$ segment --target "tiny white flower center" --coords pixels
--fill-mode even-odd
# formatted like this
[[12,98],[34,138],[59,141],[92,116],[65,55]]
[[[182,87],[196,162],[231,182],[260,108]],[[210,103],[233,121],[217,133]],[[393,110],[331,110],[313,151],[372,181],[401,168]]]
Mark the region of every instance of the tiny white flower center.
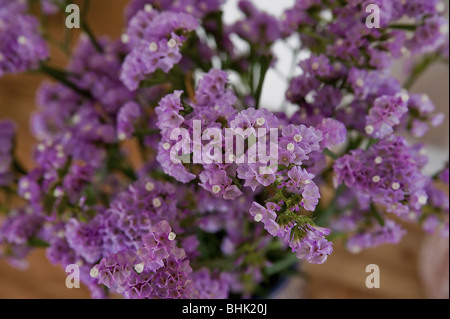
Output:
[[122,34],[121,38],[121,42],[125,44],[129,43],[130,39],[130,37],[126,34]]
[[153,11],[153,6],[151,4],[147,4],[144,6],[144,10],[147,12],[149,12]]
[[149,192],[153,191],[155,187],[154,183],[150,182],[148,182],[147,184],[146,182],[145,189]]
[[63,193],[64,194],[62,190],[58,188],[54,190],[53,195],[55,198],[59,198],[62,197]]
[[174,39],[170,39],[168,42],[169,49],[170,48],[174,48],[177,44],[176,40]]
[[261,214],[257,214],[254,216],[254,220],[257,222],[259,222],[263,219],[263,215]]
[[218,185],[214,185],[212,188],[212,192],[216,194],[220,193],[221,189],[222,188]]
[[174,232],[170,232],[172,233],[169,233],[168,238],[171,242],[172,241],[176,239],[176,234]]
[[409,94],[405,91],[403,91],[400,96],[403,102],[408,102],[410,98]]
[[439,30],[441,34],[445,34],[444,35],[448,33],[449,31],[449,27],[446,23],[445,25],[442,25]]
[[436,11],[440,13],[443,13],[445,11],[446,7],[444,3],[442,2],[440,2],[436,4]]
[[372,180],[372,181],[376,183],[380,182],[381,178],[380,176],[374,176]]
[[420,196],[418,200],[420,204],[424,205],[427,204],[428,200],[427,196]]
[[121,141],[123,141],[127,139],[127,135],[125,133],[121,132],[120,134],[119,132],[118,139]]
[[374,130],[375,130],[373,126],[371,125],[367,125],[365,128],[366,133],[369,135],[373,134]]
[[26,43],[28,42],[26,37],[22,35],[18,37],[17,42],[22,45],[28,44]]
[[160,199],[158,198],[154,198],[152,202],[154,207],[157,208],[161,207],[162,204]]
[[302,142],[303,141],[303,137],[300,135],[298,134],[294,136],[294,141],[298,143]]
[[295,147],[295,145],[293,143],[289,143],[287,146],[287,150],[292,151],[290,152],[294,151]]
[[375,158],[375,163],[379,165],[380,164],[383,162],[383,158],[379,156]]
[[151,42],[149,46],[150,51],[155,52],[158,50],[158,44],[155,42]]
[[195,10],[194,9],[191,5],[187,5],[189,6],[186,6],[186,11],[187,13],[191,13]]
[[135,265],[134,268],[137,273],[140,274],[144,271],[145,264],[143,263],[142,263]]
[[394,182],[392,185],[392,189],[395,190],[399,190],[401,186],[398,182]]
[[90,276],[93,278],[97,278],[99,274],[98,268],[97,267],[93,267],[90,271]]
[[364,80],[360,78],[358,80],[357,78],[356,85],[359,87],[363,87],[364,85]]
[[168,143],[164,143],[163,146],[163,147],[165,150],[169,150],[171,147],[172,146]]
[[318,65],[320,64],[316,62],[314,63],[313,63],[311,67],[312,67],[313,70],[318,70],[320,65]]
[[261,126],[265,124],[266,122],[267,121],[263,118],[258,118],[256,122],[257,124],[257,125]]

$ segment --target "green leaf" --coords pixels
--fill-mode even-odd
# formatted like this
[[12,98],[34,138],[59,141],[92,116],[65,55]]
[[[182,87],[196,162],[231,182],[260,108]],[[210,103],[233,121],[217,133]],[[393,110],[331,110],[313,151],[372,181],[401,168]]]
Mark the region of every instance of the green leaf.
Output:
[[39,248],[45,248],[50,247],[50,244],[43,240],[35,237],[33,237],[28,240],[28,245],[32,247]]

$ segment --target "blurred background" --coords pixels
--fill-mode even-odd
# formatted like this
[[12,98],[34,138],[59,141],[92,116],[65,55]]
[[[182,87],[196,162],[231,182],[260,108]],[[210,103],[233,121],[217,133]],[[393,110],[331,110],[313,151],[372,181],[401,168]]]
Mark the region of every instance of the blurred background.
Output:
[[[275,297],[282,298],[448,298],[449,272],[448,241],[433,236],[425,235],[418,226],[405,225],[409,232],[398,246],[384,246],[368,250],[356,255],[350,254],[339,244],[335,244],[335,251],[324,265],[304,265],[303,271],[307,276],[300,278],[294,278],[283,287]],[[29,269],[22,271],[13,268],[3,260],[0,260],[0,298],[88,298],[89,294],[86,288],[68,289],[65,285],[66,274],[62,268],[50,266],[43,251],[35,251],[29,258]],[[29,130],[29,117],[35,108],[35,93],[39,86],[46,78],[36,74],[0,77],[0,118],[11,118],[18,123],[18,133],[17,155],[27,168],[33,168],[31,152],[34,141]],[[416,93],[427,93],[440,111],[448,115],[444,126],[430,132],[425,139],[431,159],[428,169],[431,173],[442,167],[449,154],[449,72],[448,65],[433,65],[411,90]],[[123,10],[129,0],[113,0],[107,1],[93,0],[89,18],[89,22],[96,35],[104,35],[116,38],[122,34],[124,25]],[[263,106],[276,110],[282,103],[287,85],[275,72],[270,71],[263,92]],[[280,15],[285,8],[292,6],[295,0],[254,0],[255,4],[275,15]],[[292,56],[285,45],[280,43],[275,45],[274,49],[280,58],[277,69],[289,75]],[[381,287],[377,289],[368,289],[365,284],[368,275],[365,271],[368,264],[377,264],[380,268]],[[225,18],[227,22],[232,22],[242,17],[236,6],[237,0],[228,0],[225,10]],[[50,17],[50,23],[55,37],[63,38],[64,17],[60,16]],[[63,67],[68,60],[59,50],[52,48],[52,64]],[[404,75],[404,65],[400,62],[394,69],[395,75],[402,79]]]

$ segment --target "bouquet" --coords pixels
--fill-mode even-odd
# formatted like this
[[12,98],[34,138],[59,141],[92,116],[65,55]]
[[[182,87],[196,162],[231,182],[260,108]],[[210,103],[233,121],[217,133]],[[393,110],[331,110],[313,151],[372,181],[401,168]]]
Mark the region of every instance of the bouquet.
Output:
[[[444,120],[426,94],[413,94],[408,91],[430,64],[449,61],[448,21],[444,17],[446,6],[438,0],[298,0],[279,17],[259,9],[251,0],[238,1],[243,18],[228,24],[223,17],[224,0],[131,0],[124,11],[126,23],[122,37],[113,39],[96,35],[86,21],[89,0],[74,5],[65,0],[0,0],[0,77],[26,72],[47,74],[52,81],[44,82],[37,93],[37,108],[29,120],[36,143],[33,147],[34,168],[26,170],[15,154],[16,125],[10,120],[0,119],[0,211],[4,217],[0,230],[0,255],[20,268],[31,249],[44,249],[51,264],[78,266],[82,281],[97,299],[119,294],[127,298],[235,298],[266,297],[276,282],[294,273],[298,262],[322,264],[333,251],[333,242],[339,240],[353,253],[379,245],[399,243],[405,234],[402,222],[418,223],[427,231],[448,237],[449,198],[441,186],[449,183],[449,166],[437,168],[431,177],[422,172],[429,159],[420,138]],[[292,50],[293,61],[290,74],[278,75],[289,84],[279,107],[264,104],[262,94],[273,89],[264,85],[268,72],[277,73],[280,58],[273,48],[281,43]],[[75,45],[56,39],[56,47],[69,55],[70,61],[63,70],[52,65],[49,47],[52,38],[46,26],[47,17],[58,14],[67,18],[60,28],[79,27],[83,30]],[[391,73],[393,62],[406,58],[409,80],[402,84]]]

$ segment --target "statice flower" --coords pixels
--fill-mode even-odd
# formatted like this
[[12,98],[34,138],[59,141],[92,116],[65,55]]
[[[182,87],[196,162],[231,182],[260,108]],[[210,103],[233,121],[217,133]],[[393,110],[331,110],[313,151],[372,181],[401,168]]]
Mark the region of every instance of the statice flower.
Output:
[[[411,132],[415,138],[419,138],[423,137],[427,133],[431,127],[436,127],[442,124],[444,119],[444,115],[440,113],[435,113],[435,106],[432,102],[428,95],[418,94],[412,94],[408,102],[408,107],[410,110],[410,116],[406,119],[407,121],[406,125],[411,127]],[[403,121],[405,122],[405,118]]]
[[0,77],[6,74],[23,72],[29,70],[38,68],[40,62],[45,60],[49,55],[49,51],[45,41],[39,31],[39,22],[35,17],[26,13],[26,4],[23,2],[14,3],[10,1],[0,1]]
[[144,178],[129,186],[127,190],[119,194],[116,199],[111,204],[105,215],[103,222],[105,229],[105,235],[103,238],[106,252],[115,253],[122,250],[131,249],[136,250],[139,246],[143,236],[145,236],[153,225],[163,219],[172,220],[175,218],[177,212],[176,207],[177,203],[175,199],[175,190],[174,186],[168,183],[158,182],[148,178]]
[[426,204],[427,196],[424,190],[426,182],[426,178],[421,171],[422,165],[418,160],[417,151],[406,143],[405,139],[401,137],[393,136],[391,138],[383,140],[370,148],[366,151],[360,149],[352,151],[351,155],[347,155],[337,160],[334,165],[334,170],[336,174],[336,180],[337,184],[343,183],[357,193],[368,196],[375,202],[386,207],[388,211],[401,216],[407,214],[412,210],[418,210]]
[[[310,263],[319,264],[324,263],[333,250],[332,245],[325,237],[330,234],[330,230],[313,225],[312,221],[307,218],[299,216],[295,222],[291,221],[286,224],[280,223],[284,218],[283,214],[278,215],[276,210],[280,211],[280,207],[272,203],[267,204],[266,207],[254,202],[249,212],[257,222],[263,223],[265,228],[272,236],[281,238],[284,243],[288,244],[292,251],[296,253],[299,259],[304,259]],[[293,214],[289,210],[288,213]]]
[[229,295],[230,289],[230,275],[225,273],[216,274],[205,268],[204,268],[192,273],[191,277],[193,282],[193,297],[196,299],[227,299]]
[[7,186],[11,183],[13,179],[12,170],[13,159],[12,155],[14,138],[16,129],[14,124],[10,121],[6,120],[0,120],[0,186]]
[[407,104],[409,97],[398,96],[394,97],[386,96],[381,96],[375,100],[374,105],[370,110],[369,114],[366,119],[366,125],[365,129],[367,134],[374,138],[381,139],[386,137],[394,132],[394,126],[399,125],[401,119],[408,111]]
[[340,145],[344,143],[347,137],[347,130],[344,124],[336,120],[330,118],[322,119],[322,122],[318,125],[317,129],[322,132],[323,138],[321,142],[320,141],[321,148],[326,149],[324,148],[329,148]]
[[103,214],[98,214],[97,216],[87,223],[83,223],[73,218],[68,221],[65,226],[65,235],[68,243],[71,248],[87,262],[91,264],[100,260],[103,255],[103,239],[105,236],[105,227]]
[[190,15],[182,13],[166,12],[159,13],[154,10],[144,10],[138,12],[130,21],[126,35],[123,36],[124,42],[129,44],[131,51],[127,56],[122,67],[121,75],[121,79],[128,89],[133,91],[137,89],[142,81],[159,69],[166,73],[170,71],[174,65],[180,62],[182,56],[180,52],[181,47],[186,39],[186,35],[191,31],[195,30],[198,26],[197,20]]
[[56,14],[61,8],[64,4],[64,0],[40,0],[41,4],[41,7],[44,14],[49,15]]
[[[0,121],[0,212],[6,214],[0,227],[0,254],[21,267],[32,248],[44,247],[49,262],[63,266],[78,265],[81,281],[96,299],[120,294],[127,298],[199,298],[258,297],[266,284],[287,274],[297,261],[322,265],[333,252],[332,238],[341,237],[351,252],[400,241],[406,232],[396,220],[419,223],[425,231],[448,237],[449,205],[448,196],[449,166],[429,177],[422,172],[429,159],[422,144],[409,145],[401,134],[419,138],[445,120],[427,96],[406,91],[430,63],[448,60],[448,22],[444,17],[445,5],[438,0],[358,0],[338,1],[298,0],[278,18],[246,0],[236,2],[244,17],[228,24],[223,18],[222,0],[131,0],[125,11],[126,28],[118,40],[95,35],[83,19],[83,31],[74,49],[68,46],[68,65],[60,70],[45,63],[50,55],[34,11],[44,18],[64,10],[65,0],[40,0],[32,7],[30,1],[0,0],[0,75],[30,71],[44,73],[59,83],[43,83],[36,97],[37,110],[31,116],[31,132],[36,143],[31,150],[34,167],[27,171],[14,154],[15,125],[8,121]],[[284,103],[290,110],[271,111],[278,105],[266,105],[267,75],[272,72],[288,82]],[[291,73],[283,74],[277,60],[278,44],[293,50]],[[410,78],[403,84],[391,74],[393,64],[408,57]],[[373,3],[381,9],[380,27],[369,27],[371,13],[363,9]],[[15,209],[16,203],[25,201],[26,205]]]
[[120,110],[118,114],[117,124],[118,126],[117,130],[118,134],[118,140],[124,140],[128,138],[131,138],[135,131],[135,122],[141,117],[142,113],[140,107],[137,103],[133,102],[129,102],[123,106]]
[[353,253],[358,253],[362,250],[379,246],[387,243],[392,244],[398,244],[406,233],[406,231],[398,224],[391,220],[387,220],[384,226],[378,225],[369,230],[365,229],[362,233],[354,235],[347,239],[346,245],[347,249]]
[[173,232],[167,221],[162,221],[150,228],[150,232],[142,238],[142,243],[137,251],[131,250],[126,250],[113,254],[109,255],[101,260],[99,264],[93,267],[91,271],[91,276],[98,279],[98,283],[102,284],[115,291],[123,294],[126,298],[165,299],[170,299],[189,298],[191,293],[191,288],[192,282],[189,277],[192,271],[185,253],[183,249],[176,247],[175,239],[176,235]]
[[4,223],[2,224],[0,232],[1,236],[1,242],[16,245],[26,245],[32,237],[37,235],[45,220],[44,216],[36,213],[29,209],[23,209],[18,211],[14,211]]
[[236,33],[237,35],[260,48],[264,50],[281,37],[281,31],[279,22],[276,18],[269,14],[261,11],[256,8],[251,1],[245,0],[240,0],[238,5],[242,12],[246,15],[246,19],[238,21],[230,27],[230,32]]
[[430,52],[434,51],[443,45],[448,37],[449,29],[449,25],[448,21],[443,17],[438,17],[434,16],[429,18],[424,21],[423,25],[418,26],[413,38],[406,43],[408,49],[414,53],[419,54]]

